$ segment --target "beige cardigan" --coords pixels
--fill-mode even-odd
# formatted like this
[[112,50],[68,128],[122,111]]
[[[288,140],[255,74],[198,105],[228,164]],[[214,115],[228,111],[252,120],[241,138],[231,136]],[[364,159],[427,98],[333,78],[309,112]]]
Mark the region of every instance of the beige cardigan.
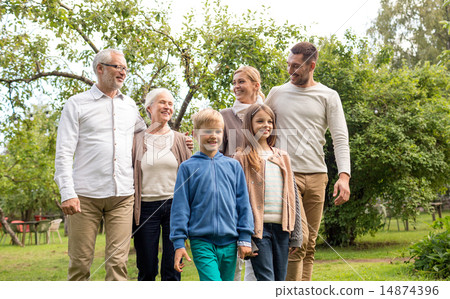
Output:
[[[279,166],[283,177],[283,193],[282,216],[282,230],[290,233],[290,247],[300,247],[302,243],[302,238],[300,205],[300,201],[291,166],[289,155],[285,152],[276,148],[272,148],[274,154],[269,157],[268,160]],[[244,154],[239,151],[233,157],[239,161],[244,171],[248,188],[249,196],[253,214],[255,233],[253,237],[261,239],[263,231],[263,226],[265,183],[265,161],[261,158],[260,165],[260,170],[257,172],[249,166],[248,160]]]
[[[132,150],[132,157],[134,172],[133,179],[134,177],[134,187],[135,191],[134,198],[134,214],[135,224],[139,225],[141,206],[142,179],[141,162],[143,156],[147,150],[144,140],[146,130],[140,132],[136,133],[135,132]],[[190,158],[192,154],[191,150],[186,146],[186,139],[184,135],[178,132],[174,131],[174,142],[171,150],[175,157],[179,165],[184,161]]]

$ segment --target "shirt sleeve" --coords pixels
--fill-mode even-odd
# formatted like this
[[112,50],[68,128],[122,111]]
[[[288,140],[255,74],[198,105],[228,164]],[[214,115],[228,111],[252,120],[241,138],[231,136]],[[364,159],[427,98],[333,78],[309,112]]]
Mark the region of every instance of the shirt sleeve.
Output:
[[176,181],[171,209],[170,224],[170,234],[169,238],[173,243],[175,250],[179,248],[184,248],[185,241],[188,237],[188,225],[190,217],[189,190],[189,182],[187,179],[189,178],[186,167],[182,163],[179,168]]
[[137,114],[135,126],[135,133],[142,132],[140,131],[146,130],[147,127],[145,122],[144,120],[139,113],[138,109],[137,111]]
[[251,237],[254,231],[254,223],[253,216],[250,204],[247,186],[244,173],[242,167],[236,163],[236,201],[238,217],[237,230],[239,234],[238,241],[251,242]]
[[339,96],[337,92],[333,92],[329,100],[327,108],[327,114],[328,126],[332,137],[334,150],[338,170],[338,174],[344,172],[350,175],[351,173],[350,158],[350,154],[348,132],[347,126],[343,109],[341,101]]
[[57,133],[56,149],[55,156],[55,174],[54,179],[59,188],[61,196],[61,201],[63,202],[69,199],[78,197],[74,188],[73,175],[73,160],[76,147],[77,147],[79,130],[79,115],[78,108],[74,100],[69,99],[62,111]]

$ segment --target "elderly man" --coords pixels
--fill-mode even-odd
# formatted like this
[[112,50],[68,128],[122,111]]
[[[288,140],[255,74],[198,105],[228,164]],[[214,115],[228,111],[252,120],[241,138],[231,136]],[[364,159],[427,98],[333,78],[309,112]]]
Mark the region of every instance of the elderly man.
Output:
[[294,252],[290,255],[286,280],[311,280],[313,267],[315,246],[323,210],[325,195],[325,190],[328,181],[327,168],[324,159],[323,147],[326,143],[325,134],[329,127],[333,141],[335,155],[339,174],[339,178],[334,187],[335,204],[339,205],[348,201],[350,193],[349,183],[350,175],[350,155],[346,122],[340,98],[337,92],[315,81],[313,76],[318,56],[317,50],[311,43],[302,42],[297,44],[292,48],[287,60],[288,71],[290,75],[290,82],[273,88],[268,95],[266,103],[276,112],[278,133],[277,147],[287,150],[290,155],[297,185],[302,197],[302,218],[306,220],[303,226],[304,242],[300,250]]
[[100,222],[103,216],[105,221],[106,237],[105,260],[106,280],[127,280],[127,263],[132,227],[132,219],[134,196],[132,160],[131,156],[134,132],[146,129],[145,124],[139,115],[135,102],[130,98],[119,91],[127,75],[127,65],[123,53],[113,49],[107,49],[99,52],[94,58],[93,66],[98,82],[88,91],[72,96],[65,105],[60,120],[56,145],[55,171],[55,180],[59,187],[62,199],[62,211],[68,215],[68,227],[69,239],[68,252],[70,259],[68,273],[68,280],[90,280],[90,268],[94,257],[95,241]]

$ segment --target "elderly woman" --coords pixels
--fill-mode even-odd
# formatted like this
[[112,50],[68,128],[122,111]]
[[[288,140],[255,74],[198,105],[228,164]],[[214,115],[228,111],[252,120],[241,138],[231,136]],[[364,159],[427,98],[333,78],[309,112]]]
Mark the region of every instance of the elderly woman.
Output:
[[135,229],[134,242],[137,258],[138,280],[154,281],[158,273],[158,257],[160,233],[162,229],[162,245],[161,280],[180,280],[180,274],[174,268],[174,252],[173,243],[169,240],[170,218],[170,213],[176,178],[179,165],[191,156],[191,152],[187,146],[185,135],[172,130],[168,125],[174,111],[174,99],[172,95],[167,89],[159,88],[151,91],[146,97],[145,108],[147,113],[151,120],[149,128],[145,131],[135,134],[133,152],[135,197],[134,216]]

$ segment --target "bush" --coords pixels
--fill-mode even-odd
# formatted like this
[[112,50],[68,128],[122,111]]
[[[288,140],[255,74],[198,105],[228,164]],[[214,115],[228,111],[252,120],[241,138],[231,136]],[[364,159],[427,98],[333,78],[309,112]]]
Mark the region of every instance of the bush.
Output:
[[[450,216],[446,216],[445,218],[440,218],[431,225],[435,230],[429,233],[429,235],[419,242],[410,246],[409,250],[411,255],[410,260],[414,260],[414,269],[420,271],[430,274],[437,278],[448,278],[450,275]],[[438,229],[446,229],[441,232],[437,232]]]

